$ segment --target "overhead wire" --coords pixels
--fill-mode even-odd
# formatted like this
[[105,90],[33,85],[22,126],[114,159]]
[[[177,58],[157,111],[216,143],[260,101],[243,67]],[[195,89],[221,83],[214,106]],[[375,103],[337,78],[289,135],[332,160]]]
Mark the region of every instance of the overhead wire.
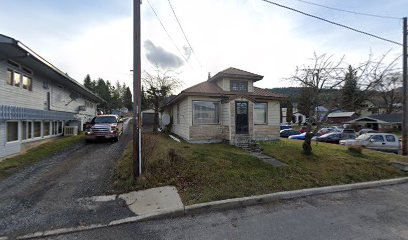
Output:
[[189,40],[188,39],[182,26],[179,20],[171,3],[170,0],[168,0],[168,2],[175,18],[178,24],[180,29],[181,29],[181,33],[182,32],[185,39],[188,44],[188,45],[195,57],[200,66],[202,66],[202,65],[199,60],[194,50],[193,49],[192,45],[191,45]]
[[400,20],[401,18],[402,17],[397,17],[381,15],[360,12],[347,10],[333,7],[328,6],[312,2],[303,0],[294,0],[296,1],[312,5],[317,6],[328,9],[338,11],[355,14],[358,15],[373,17],[380,18],[389,19],[393,19]]
[[147,0],[147,1],[149,5],[163,29],[179,53],[185,61],[186,63],[190,65],[191,69],[192,67],[192,66],[188,61],[188,60],[181,51],[178,47],[174,40],[169,33],[165,27],[163,23],[157,13],[152,5],[149,0]]
[[354,31],[365,35],[370,36],[374,38],[402,46],[402,44],[398,42],[381,37],[377,35],[373,34],[351,27],[333,21],[307,13],[290,7],[270,1],[271,0],[260,0],[267,3],[296,12],[313,18],[329,23],[335,25]]

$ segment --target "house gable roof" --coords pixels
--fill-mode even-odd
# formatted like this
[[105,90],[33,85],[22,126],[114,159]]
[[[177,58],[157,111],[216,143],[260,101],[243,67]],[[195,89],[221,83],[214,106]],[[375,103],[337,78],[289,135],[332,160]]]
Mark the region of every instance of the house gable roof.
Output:
[[351,117],[356,113],[354,112],[335,112],[331,113],[326,117],[331,118],[346,117]]
[[402,123],[402,113],[396,113],[392,114],[382,114],[372,115],[355,119],[355,120],[350,121],[347,123],[361,122],[365,121],[383,123]]
[[255,81],[253,82],[263,79],[263,76],[235,68],[231,67],[229,68],[224,70],[220,72],[219,72],[208,80],[210,82],[215,82],[224,78],[241,79],[245,79]]
[[284,100],[288,98],[284,95],[275,93],[267,89],[261,89],[263,88],[254,87],[254,92],[235,92],[225,91],[216,84],[208,81],[204,81],[184,90],[174,98],[169,101],[166,105],[170,105],[178,101],[186,96],[202,96],[223,97],[227,97],[232,98],[236,96],[248,97],[250,99],[257,99],[278,100]]

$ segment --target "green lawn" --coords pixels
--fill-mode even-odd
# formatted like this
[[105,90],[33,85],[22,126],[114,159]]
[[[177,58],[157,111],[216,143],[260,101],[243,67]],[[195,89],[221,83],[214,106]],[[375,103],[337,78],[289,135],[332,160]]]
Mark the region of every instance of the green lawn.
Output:
[[147,161],[143,177],[133,182],[131,152],[131,143],[125,152],[122,160],[118,162],[115,185],[119,192],[124,191],[136,190],[167,185],[172,185],[176,186],[185,204],[190,204],[289,190],[366,181],[399,177],[406,175],[390,166],[390,161],[407,159],[396,155],[364,150],[362,155],[349,153],[345,147],[325,144],[313,145],[313,155],[309,156],[302,155],[301,141],[297,142],[285,140],[277,142],[263,142],[264,153],[273,156],[290,166],[283,168],[275,168],[251,156],[246,152],[238,148],[225,144],[209,144],[195,145],[184,142],[178,143],[164,135],[145,135],[144,145]]
[[49,142],[47,142],[29,150],[26,153],[5,159],[0,162],[0,179],[3,179],[21,169],[24,167],[29,165],[46,157],[50,156],[67,148],[81,141],[84,141],[84,135],[76,135],[78,136],[66,137],[62,137]]

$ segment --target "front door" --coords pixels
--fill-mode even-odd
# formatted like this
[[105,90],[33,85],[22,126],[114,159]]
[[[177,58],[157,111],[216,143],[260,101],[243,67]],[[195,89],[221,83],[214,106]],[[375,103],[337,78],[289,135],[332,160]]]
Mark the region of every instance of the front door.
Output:
[[248,102],[236,102],[235,105],[235,118],[236,130],[236,134],[248,134]]

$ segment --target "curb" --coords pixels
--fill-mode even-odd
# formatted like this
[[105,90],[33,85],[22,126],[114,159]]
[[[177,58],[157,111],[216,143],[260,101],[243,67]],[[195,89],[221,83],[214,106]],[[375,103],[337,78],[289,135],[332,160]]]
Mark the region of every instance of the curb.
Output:
[[340,185],[324,187],[315,188],[311,188],[299,190],[280,192],[269,194],[260,195],[248,197],[230,199],[224,200],[185,206],[185,214],[187,215],[206,212],[214,210],[225,210],[234,208],[243,207],[266,203],[275,202],[279,200],[285,200],[304,197],[324,194],[340,192],[354,190],[371,188],[404,183],[408,182],[408,176],[403,178],[393,179],[376,181],[359,183]]
[[[153,220],[172,217],[176,217],[212,211],[226,210],[230,209],[274,202],[281,200],[286,200],[310,196],[354,190],[371,188],[406,183],[408,182],[408,177],[402,177],[404,178],[391,179],[368,182],[340,185],[289,191],[246,197],[222,200],[185,206],[184,208],[174,209],[166,211],[160,211],[142,215],[115,220],[107,224],[93,224],[85,226],[65,228],[56,229],[47,231],[42,231],[28,234],[16,237],[16,239],[29,239],[42,237],[46,237],[64,234],[114,226],[123,224]],[[0,236],[0,240],[7,239],[9,238],[6,236]]]

